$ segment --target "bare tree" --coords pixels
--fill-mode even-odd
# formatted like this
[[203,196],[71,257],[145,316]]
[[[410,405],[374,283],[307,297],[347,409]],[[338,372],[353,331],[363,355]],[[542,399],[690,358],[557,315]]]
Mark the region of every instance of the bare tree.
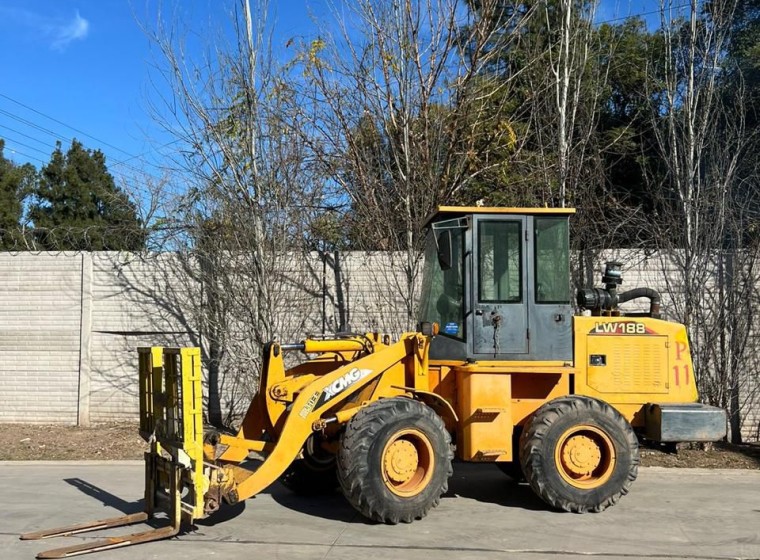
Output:
[[[575,0],[559,0],[555,8],[558,12],[558,17],[554,17],[548,3],[544,4],[542,13],[549,36],[556,35],[557,40],[548,42],[546,49],[550,73],[550,85],[553,95],[547,96],[551,101],[551,110],[548,114],[555,120],[552,126],[543,126],[537,133],[555,137],[543,147],[546,152],[555,154],[556,159],[555,173],[556,183],[556,202],[562,207],[567,205],[568,197],[574,195],[574,189],[578,186],[580,171],[584,165],[585,151],[597,123],[597,107],[603,91],[604,68],[592,66],[595,50],[596,35],[593,25],[596,9],[596,2],[579,2]],[[537,107],[533,114],[539,119],[546,114]],[[572,162],[573,151],[579,152],[575,169]]]
[[[298,60],[303,79],[298,106],[313,116],[310,126],[300,128],[311,147],[320,172],[336,190],[337,209],[345,218],[349,246],[360,249],[390,251],[390,268],[378,271],[378,285],[389,287],[377,292],[379,307],[392,302],[403,304],[406,316],[388,328],[397,331],[408,329],[414,323],[422,244],[422,232],[426,217],[474,178],[488,170],[486,165],[473,166],[473,147],[478,144],[481,155],[485,132],[497,128],[484,125],[484,118],[498,119],[501,115],[495,107],[506,102],[509,82],[492,80],[482,71],[497,54],[491,47],[495,41],[506,43],[517,38],[518,32],[502,33],[503,29],[518,29],[523,13],[506,14],[502,1],[488,0],[479,4],[486,15],[502,10],[502,16],[471,19],[457,0],[360,0],[334,9],[336,31],[305,42]],[[501,142],[504,138],[490,138],[491,143]],[[509,136],[510,131],[505,127],[501,136]]]
[[603,155],[613,149],[626,133],[625,128],[612,134],[600,128],[601,117],[609,98],[608,82],[611,66],[618,63],[618,37],[613,33],[602,34],[595,22],[598,4],[595,0],[560,0],[541,4],[531,16],[530,31],[521,48],[529,52],[528,58],[540,62],[527,69],[522,79],[530,93],[519,110],[528,125],[525,136],[531,147],[516,153],[517,160],[525,161],[526,176],[535,180],[538,204],[556,206],[578,206],[578,214],[572,221],[574,246],[578,249],[573,258],[574,283],[579,286],[589,285],[598,280],[594,275],[600,256],[621,241],[621,230],[628,228],[637,210],[610,193]]
[[662,33],[664,52],[662,68],[653,68],[649,95],[653,102],[651,119],[662,168],[650,173],[650,186],[661,212],[649,222],[661,253],[665,275],[670,284],[668,291],[680,295],[673,298],[673,313],[689,330],[693,352],[696,379],[704,399],[729,410],[733,441],[740,441],[739,377],[754,367],[754,360],[748,344],[754,307],[757,251],[746,245],[749,239],[743,230],[753,218],[754,194],[743,185],[739,170],[752,145],[752,139],[745,127],[744,93],[740,82],[728,85],[724,61],[736,3],[732,0],[715,1],[706,7],[693,0],[683,16],[672,2],[661,3]]
[[218,426],[230,422],[232,414],[250,401],[261,365],[262,345],[278,336],[288,339],[302,334],[311,319],[311,303],[302,284],[311,282],[300,262],[305,258],[302,243],[318,193],[305,170],[305,147],[299,136],[292,134],[282,118],[291,91],[271,52],[267,1],[241,0],[234,5],[228,25],[211,33],[204,29],[202,45],[188,45],[186,41],[198,36],[160,14],[154,26],[146,29],[159,54],[159,75],[169,87],[170,94],[153,102],[153,113],[166,130],[177,139],[175,166],[188,191],[174,207],[165,209],[176,232],[172,244],[183,258],[183,268],[201,284],[201,300],[186,303],[200,334],[208,373],[210,421]]

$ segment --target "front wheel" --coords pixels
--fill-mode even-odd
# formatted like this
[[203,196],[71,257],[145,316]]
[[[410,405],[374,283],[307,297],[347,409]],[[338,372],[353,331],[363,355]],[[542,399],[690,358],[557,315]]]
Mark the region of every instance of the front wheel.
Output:
[[639,461],[638,442],[631,426],[619,412],[604,402],[584,396],[567,396],[548,402],[537,411],[526,427],[521,440],[520,458],[524,474],[535,493],[551,506],[562,510],[580,513],[601,511],[614,504],[626,493],[637,476]]
[[441,496],[448,489],[448,479],[452,473],[452,460],[451,439],[440,417],[428,406],[408,398],[399,397],[377,401],[360,410],[349,422],[342,437],[337,464],[338,480],[347,499],[360,513],[373,520],[392,524],[411,521],[424,517],[430,509],[438,504]]

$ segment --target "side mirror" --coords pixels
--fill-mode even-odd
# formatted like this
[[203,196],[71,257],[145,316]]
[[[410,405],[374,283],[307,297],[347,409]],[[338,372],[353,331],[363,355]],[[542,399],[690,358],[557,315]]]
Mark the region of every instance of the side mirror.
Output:
[[438,262],[441,269],[445,271],[451,269],[453,261],[453,254],[451,230],[444,230],[439,233],[437,237],[438,253]]

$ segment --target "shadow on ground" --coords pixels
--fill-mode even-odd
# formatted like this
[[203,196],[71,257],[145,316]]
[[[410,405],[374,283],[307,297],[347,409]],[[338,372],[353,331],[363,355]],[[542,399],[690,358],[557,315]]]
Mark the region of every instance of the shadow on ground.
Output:
[[[480,502],[497,504],[501,506],[531,510],[544,510],[548,507],[535,495],[527,484],[518,484],[503,473],[494,465],[490,464],[455,463],[453,476],[449,479],[449,489],[443,496],[442,501],[453,499],[472,499]],[[338,489],[332,494],[317,496],[300,496],[293,493],[277,482],[265,491],[279,504],[295,511],[309,515],[345,522],[375,524],[359,514],[348,503]]]
[[[111,507],[126,515],[145,511],[145,500],[141,499],[134,502],[128,502],[100,487],[79,478],[68,478],[63,480],[85,494],[101,502],[104,506]],[[231,505],[224,504],[217,513],[205,519],[195,521],[193,526],[200,526],[209,527],[232,519],[242,514],[246,506],[246,501]],[[155,527],[166,525],[166,513],[158,512],[157,517],[149,520],[145,523]],[[194,530],[194,527],[183,527],[183,533]]]
[[471,499],[485,503],[492,503],[497,505],[534,511],[547,509],[547,505],[535,495],[527,483],[518,483],[506,475],[494,464],[462,463],[455,463],[453,475],[449,482],[449,491],[444,495],[444,499],[456,497]]
[[128,502],[111,493],[80,478],[67,478],[63,480],[83,493],[99,501],[105,506],[112,507],[127,515],[144,511],[144,500],[139,500],[135,502]]
[[[455,463],[453,476],[449,479],[449,488],[441,500],[462,499],[472,499],[480,502],[496,504],[500,506],[530,510],[542,510],[547,508],[533,493],[527,483],[518,484],[503,473],[494,465],[489,464]],[[306,515],[350,523],[374,524],[358,513],[345,499],[337,488],[335,492],[324,495],[310,496],[297,495],[277,482],[262,492],[269,495],[281,506]],[[137,513],[144,510],[144,500],[128,502],[111,493],[80,478],[67,478],[66,482],[106,506],[114,508],[125,514]],[[199,526],[213,526],[241,515],[245,509],[248,502],[244,501],[234,505],[224,504],[217,513],[207,518],[194,522]],[[255,470],[256,462],[249,462],[246,466]]]

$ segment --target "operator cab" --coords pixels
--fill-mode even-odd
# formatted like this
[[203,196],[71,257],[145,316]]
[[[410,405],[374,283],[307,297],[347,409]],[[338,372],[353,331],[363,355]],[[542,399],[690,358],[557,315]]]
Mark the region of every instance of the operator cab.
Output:
[[494,360],[572,361],[572,314],[569,259],[569,216],[575,213],[575,209],[540,209],[469,207],[440,207],[429,221],[419,316],[420,321],[438,323],[440,329],[430,346],[430,359],[483,361]]

